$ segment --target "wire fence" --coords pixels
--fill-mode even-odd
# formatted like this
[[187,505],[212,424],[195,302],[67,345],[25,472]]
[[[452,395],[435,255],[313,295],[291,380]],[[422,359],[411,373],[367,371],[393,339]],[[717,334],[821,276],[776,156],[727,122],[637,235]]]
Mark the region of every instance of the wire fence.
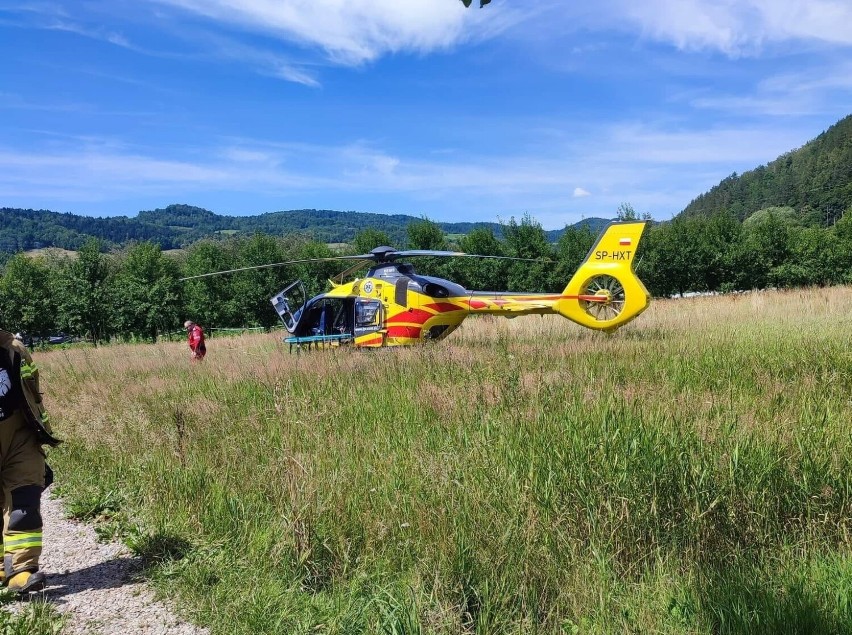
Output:
[[[134,343],[152,343],[155,338],[134,333],[126,337],[112,337],[107,340],[99,340],[96,345],[90,338],[78,336],[70,336],[63,333],[47,337],[33,337],[25,334],[22,338],[25,345],[32,349],[43,350],[51,350],[81,346],[98,346]],[[260,332],[273,333],[284,330],[282,325],[271,327],[217,327],[203,328],[205,334],[208,338],[223,337]],[[156,339],[170,342],[186,340],[187,335],[185,329],[176,330],[157,333]]]
[[[214,327],[206,328],[202,325],[205,336],[212,337],[219,335],[223,336],[228,335],[256,332],[271,332],[283,330],[283,326],[265,327]],[[186,331],[183,329],[160,334],[159,337],[170,341],[174,339],[179,339],[186,338]]]

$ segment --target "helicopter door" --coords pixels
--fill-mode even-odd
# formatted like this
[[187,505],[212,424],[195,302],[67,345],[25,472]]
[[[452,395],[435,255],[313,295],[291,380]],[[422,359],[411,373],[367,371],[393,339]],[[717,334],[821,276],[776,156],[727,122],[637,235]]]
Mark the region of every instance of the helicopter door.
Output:
[[306,295],[304,287],[301,281],[296,281],[274,296],[270,300],[276,312],[284,324],[285,328],[291,333],[293,333],[299,320],[303,308],[306,300]]
[[357,298],[355,302],[355,326],[354,333],[356,337],[377,332],[383,327],[383,308],[381,302],[373,299]]

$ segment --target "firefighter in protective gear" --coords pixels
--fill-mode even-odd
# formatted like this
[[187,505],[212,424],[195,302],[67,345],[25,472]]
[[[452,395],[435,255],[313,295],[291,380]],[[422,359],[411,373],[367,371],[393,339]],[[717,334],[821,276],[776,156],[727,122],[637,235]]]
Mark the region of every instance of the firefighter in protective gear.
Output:
[[4,585],[22,595],[43,589],[45,585],[45,576],[39,569],[39,559],[42,549],[42,520],[40,512],[41,493],[49,483],[50,471],[46,464],[42,444],[55,445],[60,442],[52,435],[39,390],[38,371],[26,347],[10,333],[0,330],[0,488],[3,505],[3,540],[4,562],[2,577]]

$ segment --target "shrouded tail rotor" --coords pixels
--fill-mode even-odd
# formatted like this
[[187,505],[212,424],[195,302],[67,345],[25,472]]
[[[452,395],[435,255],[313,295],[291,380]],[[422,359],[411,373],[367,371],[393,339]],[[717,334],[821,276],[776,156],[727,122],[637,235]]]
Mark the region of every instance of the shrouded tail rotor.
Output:
[[564,290],[561,298],[554,306],[555,311],[580,325],[597,330],[612,331],[629,322],[647,308],[650,302],[650,295],[633,270],[633,264],[641,236],[646,226],[645,222],[611,223],[602,234]]

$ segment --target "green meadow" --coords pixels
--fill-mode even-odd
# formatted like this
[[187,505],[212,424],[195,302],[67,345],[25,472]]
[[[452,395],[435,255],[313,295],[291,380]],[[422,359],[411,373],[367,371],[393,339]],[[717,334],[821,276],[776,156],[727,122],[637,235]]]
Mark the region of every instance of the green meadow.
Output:
[[556,634],[617,633],[700,634],[852,633],[852,289],[840,288],[656,301],[647,312],[611,336],[587,331],[558,317],[471,319],[446,341],[425,347],[371,351],[331,350],[295,355],[272,333],[213,339],[205,362],[191,365],[185,343],[74,348],[38,354],[49,408],[65,444],[49,455],[71,514],[94,521],[102,535],[124,539],[144,561],[146,575],[192,619],[211,626],[212,633]]

